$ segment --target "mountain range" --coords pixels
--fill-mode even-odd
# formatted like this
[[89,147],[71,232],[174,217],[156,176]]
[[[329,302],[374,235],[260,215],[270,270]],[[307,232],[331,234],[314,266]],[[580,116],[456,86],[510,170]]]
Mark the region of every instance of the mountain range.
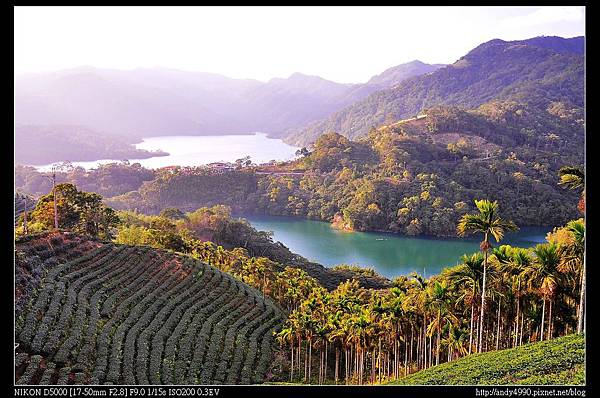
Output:
[[113,136],[121,142],[133,143],[146,136],[167,135],[220,135],[261,131],[299,146],[310,146],[323,133],[334,131],[352,139],[364,136],[372,129],[415,116],[434,106],[457,106],[463,109],[474,109],[495,101],[511,101],[526,105],[530,111],[544,113],[550,108],[583,115],[584,95],[584,37],[563,38],[542,36],[525,40],[507,41],[496,39],[481,44],[450,65],[430,65],[417,60],[390,68],[361,84],[342,84],[318,77],[296,73],[286,78],[275,78],[265,82],[249,79],[235,79],[216,74],[155,68],[140,68],[128,71],[81,67],[62,71],[18,76],[15,80],[15,121],[17,126],[28,125],[27,129],[17,129],[16,143],[25,142],[20,134],[32,130],[31,126],[76,126],[103,137]]
[[380,90],[304,128],[289,130],[285,139],[297,145],[308,145],[325,132],[334,131],[351,138],[363,136],[372,128],[394,121],[412,117],[432,106],[451,105],[471,109],[493,100],[512,100],[529,104],[534,103],[544,109],[554,102],[564,103],[566,107],[582,109],[584,100],[584,38],[537,37],[532,39],[516,41],[493,40],[480,45],[455,62],[428,74],[424,74],[405,79],[392,88]]
[[164,135],[214,135],[260,131],[276,135],[292,128],[297,128],[324,117],[378,90],[391,87],[410,77],[436,70],[441,65],[429,65],[416,60],[387,70],[364,84],[341,84],[318,77],[296,73],[285,79],[275,78],[265,83],[249,79],[234,79],[216,74],[163,69],[141,68],[129,71],[82,67],[55,72],[24,75],[15,78],[15,120],[17,125],[80,125],[105,134],[138,139],[143,136]]

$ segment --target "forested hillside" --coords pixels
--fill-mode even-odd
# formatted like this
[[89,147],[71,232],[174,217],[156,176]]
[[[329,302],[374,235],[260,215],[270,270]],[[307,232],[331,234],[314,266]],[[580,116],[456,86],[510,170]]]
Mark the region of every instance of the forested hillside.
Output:
[[492,100],[513,100],[544,109],[553,102],[564,102],[567,108],[581,111],[583,107],[584,80],[583,37],[566,39],[555,37],[539,37],[527,40],[506,42],[498,39],[482,44],[454,63],[429,74],[410,78],[393,88],[376,92],[365,99],[357,102],[308,127],[291,132],[286,139],[296,144],[305,145],[314,142],[321,133],[334,131],[351,138],[367,135],[370,128],[413,116],[436,105],[453,105],[468,109],[474,108]]
[[[299,160],[278,166],[279,173],[250,168],[223,173],[201,168],[179,168],[154,171],[142,177],[143,167],[134,172],[131,166],[104,166],[97,171],[75,171],[61,178],[90,182],[87,189],[91,189],[113,173],[131,173],[130,184],[117,191],[107,192],[107,203],[118,209],[135,209],[156,214],[164,207],[176,207],[188,211],[202,206],[229,205],[234,212],[297,216],[333,222],[337,227],[352,230],[384,230],[416,235],[455,236],[455,223],[461,215],[473,209],[473,198],[484,197],[498,199],[505,215],[523,225],[559,225],[577,216],[577,194],[558,186],[558,170],[565,165],[583,166],[583,124],[580,112],[560,102],[553,103],[546,109],[508,101],[487,103],[470,112],[450,107],[436,107],[429,110],[427,116],[374,129],[365,137],[353,142],[335,132],[321,136],[312,150]],[[35,172],[20,168],[17,177],[31,190],[35,189],[34,181],[44,182]]]
[[[101,165],[95,169],[87,170],[66,165],[56,168],[56,182],[70,182],[75,184],[84,191],[95,192],[107,197],[115,196],[138,189],[144,181],[149,181],[155,179],[156,171],[144,168],[138,163],[131,164],[125,162]],[[52,186],[52,181],[46,177],[50,173],[40,173],[32,166],[15,165],[15,187],[34,196],[44,195],[50,191]]]
[[15,129],[15,163],[41,165],[68,160],[73,161],[88,161],[100,159],[143,159],[156,156],[168,155],[162,151],[149,151],[135,148],[132,144],[133,140],[129,137],[122,138],[92,130],[82,126],[75,125],[71,126],[61,125],[46,126],[34,125],[18,125]]

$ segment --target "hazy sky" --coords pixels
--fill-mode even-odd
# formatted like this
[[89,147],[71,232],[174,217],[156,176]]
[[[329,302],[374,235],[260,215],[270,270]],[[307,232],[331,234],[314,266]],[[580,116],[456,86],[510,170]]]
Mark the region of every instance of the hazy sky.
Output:
[[295,72],[321,76],[331,80],[347,83],[365,82],[372,76],[392,66],[416,59],[429,63],[452,63],[480,43],[496,38],[511,40],[547,35],[570,37],[584,35],[585,7],[166,7],[15,7],[15,73],[48,71],[87,65],[106,68],[131,69],[138,67],[161,67],[217,73],[236,78],[252,78],[264,81],[274,77],[286,77]]

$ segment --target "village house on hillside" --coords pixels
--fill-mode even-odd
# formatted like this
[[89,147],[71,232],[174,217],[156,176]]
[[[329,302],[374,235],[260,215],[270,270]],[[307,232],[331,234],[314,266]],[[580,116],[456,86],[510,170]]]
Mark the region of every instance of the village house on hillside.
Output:
[[206,165],[208,168],[219,171],[228,171],[233,170],[235,169],[235,165],[231,163],[225,162],[214,162]]

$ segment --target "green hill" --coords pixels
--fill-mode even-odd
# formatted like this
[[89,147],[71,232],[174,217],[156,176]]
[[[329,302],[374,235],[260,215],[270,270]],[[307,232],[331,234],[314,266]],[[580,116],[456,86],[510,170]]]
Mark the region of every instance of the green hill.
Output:
[[570,335],[548,341],[528,344],[516,348],[480,354],[474,354],[464,358],[420,371],[390,384],[407,385],[510,385],[514,384],[529,385],[580,385],[585,384],[585,348],[584,335]]

